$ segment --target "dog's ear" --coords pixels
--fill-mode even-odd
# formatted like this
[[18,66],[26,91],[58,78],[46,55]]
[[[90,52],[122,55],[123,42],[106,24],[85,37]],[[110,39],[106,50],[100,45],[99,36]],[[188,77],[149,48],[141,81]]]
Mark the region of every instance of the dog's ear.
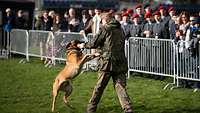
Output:
[[66,46],[66,50],[67,49],[70,47],[71,43],[70,41]]

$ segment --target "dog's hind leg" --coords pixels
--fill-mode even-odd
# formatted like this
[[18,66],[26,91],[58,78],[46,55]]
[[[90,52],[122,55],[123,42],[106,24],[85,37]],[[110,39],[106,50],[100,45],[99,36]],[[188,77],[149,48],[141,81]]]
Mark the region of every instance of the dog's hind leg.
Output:
[[67,98],[71,95],[73,88],[72,87],[71,80],[69,80],[65,82],[66,86],[65,84],[65,94],[63,98],[64,103],[67,104],[68,102]]
[[53,89],[52,94],[53,98],[52,105],[52,110],[51,108],[52,112],[54,112],[56,100],[57,95],[60,85],[59,84],[59,80],[55,80],[54,84],[53,85]]

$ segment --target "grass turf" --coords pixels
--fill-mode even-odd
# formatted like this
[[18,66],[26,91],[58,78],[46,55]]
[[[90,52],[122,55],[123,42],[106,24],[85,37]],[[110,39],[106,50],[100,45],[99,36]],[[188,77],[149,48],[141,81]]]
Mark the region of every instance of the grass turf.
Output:
[[[38,59],[31,59],[31,63],[21,64],[18,63],[20,59],[16,58],[17,59],[1,60],[0,61],[0,113],[51,113],[51,94],[52,86],[54,79],[56,75],[63,67],[63,65],[59,65],[50,69],[45,67]],[[172,90],[174,91],[166,90],[161,89],[169,82],[168,80],[162,81],[145,78],[137,76],[132,76],[127,82],[128,86],[127,87],[128,92],[133,103],[135,113],[179,113],[177,112],[186,113],[200,113],[200,92],[194,93],[193,94],[192,89],[183,89],[183,88]],[[92,93],[93,88],[97,80],[97,72],[84,72],[73,81],[73,92],[69,99],[70,104],[75,108],[73,110],[68,107],[63,103],[62,98],[63,94],[61,91],[59,94],[56,105],[56,112],[63,113],[84,113],[89,99]],[[112,85],[112,81],[111,79],[108,85],[98,106],[97,113],[122,113],[123,111],[120,106],[115,92]]]

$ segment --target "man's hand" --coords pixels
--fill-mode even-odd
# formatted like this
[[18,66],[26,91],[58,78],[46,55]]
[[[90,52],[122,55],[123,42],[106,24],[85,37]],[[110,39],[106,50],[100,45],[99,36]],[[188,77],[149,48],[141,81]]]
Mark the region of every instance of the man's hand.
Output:
[[85,43],[80,43],[82,44],[77,44],[77,47],[81,48],[81,49],[85,47]]

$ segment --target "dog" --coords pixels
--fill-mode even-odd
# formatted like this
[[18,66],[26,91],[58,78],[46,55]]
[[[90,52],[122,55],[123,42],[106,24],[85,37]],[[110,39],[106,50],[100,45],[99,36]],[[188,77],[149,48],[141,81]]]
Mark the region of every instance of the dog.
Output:
[[63,70],[60,71],[58,75],[57,75],[53,84],[53,89],[52,93],[53,99],[52,103],[52,107],[51,109],[53,113],[55,109],[56,98],[59,91],[64,91],[65,93],[64,97],[63,98],[64,103],[66,104],[68,103],[67,99],[71,94],[73,89],[72,88],[72,79],[73,79],[78,76],[81,71],[83,64],[90,60],[94,59],[94,58],[99,56],[99,54],[98,53],[94,54],[86,54],[86,55],[82,53],[81,48],[77,47],[77,44],[80,44],[81,42],[82,41],[74,40],[67,44],[66,49],[67,47],[67,57],[66,64]]

